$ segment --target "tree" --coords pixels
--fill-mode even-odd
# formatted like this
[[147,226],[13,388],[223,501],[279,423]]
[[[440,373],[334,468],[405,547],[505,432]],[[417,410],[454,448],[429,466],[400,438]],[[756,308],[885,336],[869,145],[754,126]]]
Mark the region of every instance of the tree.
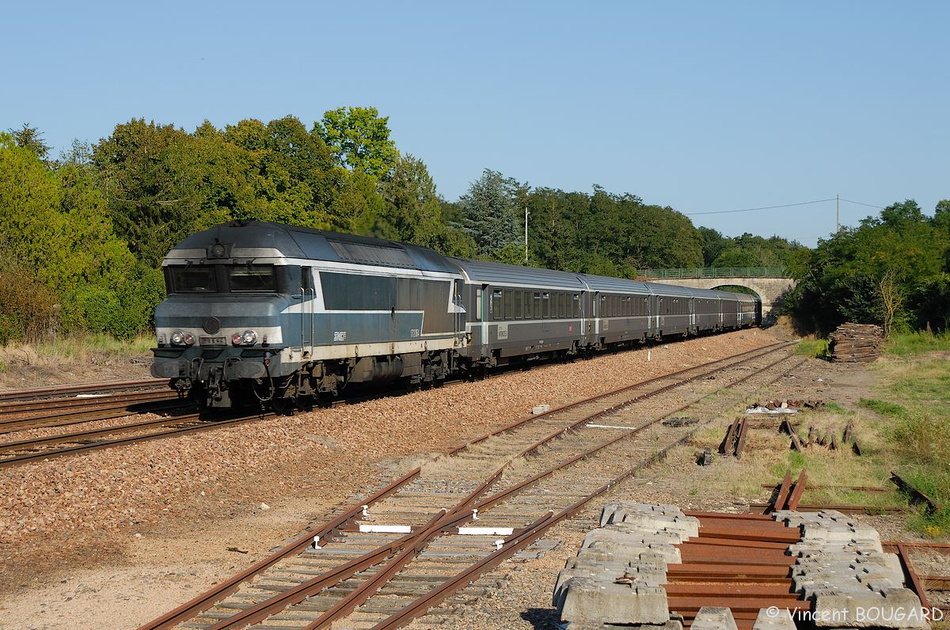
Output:
[[151,266],[156,266],[170,247],[180,241],[191,232],[199,213],[193,186],[182,186],[172,158],[190,138],[186,132],[171,125],[158,125],[154,121],[147,123],[142,119],[134,119],[128,123],[117,125],[111,136],[101,141],[93,147],[92,162],[96,167],[106,195],[108,211],[117,232],[128,244],[130,249],[136,256]]
[[398,155],[395,144],[390,138],[390,131],[388,127],[388,117],[380,117],[376,107],[343,107],[325,112],[322,122],[314,124],[314,131],[333,152],[336,160],[339,165],[348,169],[362,172],[379,180],[385,180],[391,175]]
[[730,244],[731,240],[725,237],[719,232],[710,228],[701,226],[697,228],[699,234],[703,253],[703,262],[705,267],[712,267],[715,260]]
[[410,155],[397,157],[392,176],[382,188],[382,195],[385,202],[384,210],[376,219],[373,229],[373,233],[389,239],[432,247],[436,246],[440,234],[445,228],[442,218],[442,210],[435,184],[422,161]]
[[24,123],[23,127],[18,130],[10,129],[9,131],[12,135],[17,146],[27,149],[36,154],[39,159],[45,161],[51,148],[44,141],[40,132],[35,127],[31,127],[28,123]]
[[942,279],[950,251],[950,234],[925,217],[912,199],[886,207],[877,217],[867,217],[858,228],[841,230],[827,241],[820,241],[816,249],[793,257],[789,269],[798,282],[793,295],[793,311],[820,332],[827,333],[844,321],[881,324],[891,331],[913,323],[919,325],[946,325],[946,318],[939,315],[939,306],[945,303],[946,295]]
[[518,209],[520,201],[525,197],[528,187],[511,178],[506,178],[499,172],[485,169],[481,177],[470,185],[469,192],[460,198],[459,202],[464,215],[463,228],[475,241],[478,255],[487,258],[497,258],[504,249],[508,252],[505,257],[510,258],[510,246],[518,244],[521,233]]

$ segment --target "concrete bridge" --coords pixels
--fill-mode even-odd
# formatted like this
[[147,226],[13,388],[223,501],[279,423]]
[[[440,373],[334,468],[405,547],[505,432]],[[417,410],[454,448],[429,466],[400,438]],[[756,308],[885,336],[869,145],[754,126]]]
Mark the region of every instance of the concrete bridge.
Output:
[[652,282],[705,289],[712,289],[727,286],[739,286],[747,288],[756,293],[762,301],[762,313],[767,316],[780,301],[780,298],[795,287],[795,281],[789,277],[783,268],[693,268],[691,269],[665,269],[643,270],[638,277]]

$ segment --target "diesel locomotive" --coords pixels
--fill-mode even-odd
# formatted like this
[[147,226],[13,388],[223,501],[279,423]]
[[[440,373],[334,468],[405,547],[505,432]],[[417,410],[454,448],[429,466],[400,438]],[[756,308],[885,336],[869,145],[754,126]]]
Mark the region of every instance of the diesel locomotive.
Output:
[[699,290],[646,282],[446,257],[423,247],[370,238],[257,221],[234,221],[191,235],[169,252],[162,263],[168,296],[155,310],[157,340],[151,374],[169,380],[171,387],[211,408],[338,394],[347,384],[400,378],[415,384],[432,384],[455,374],[477,374],[496,366],[552,356],[571,356],[615,345],[739,329],[758,324],[762,313],[756,296],[712,290]]

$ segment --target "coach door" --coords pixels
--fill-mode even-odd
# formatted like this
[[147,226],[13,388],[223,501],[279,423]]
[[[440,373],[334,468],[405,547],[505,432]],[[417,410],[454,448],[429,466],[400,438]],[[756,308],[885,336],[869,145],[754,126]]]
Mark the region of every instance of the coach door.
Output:
[[591,304],[592,313],[591,314],[594,328],[593,333],[595,341],[599,341],[599,337],[601,329],[601,318],[603,310],[603,306],[601,302],[601,296],[600,292],[594,292]]
[[455,279],[453,285],[453,292],[452,299],[454,314],[454,333],[457,339],[464,338],[466,325],[465,316],[466,313],[463,302],[462,293],[464,287],[462,279]]
[[310,267],[301,267],[301,291],[302,295],[301,314],[301,344],[303,348],[308,349],[313,345],[314,325],[315,291],[312,268]]

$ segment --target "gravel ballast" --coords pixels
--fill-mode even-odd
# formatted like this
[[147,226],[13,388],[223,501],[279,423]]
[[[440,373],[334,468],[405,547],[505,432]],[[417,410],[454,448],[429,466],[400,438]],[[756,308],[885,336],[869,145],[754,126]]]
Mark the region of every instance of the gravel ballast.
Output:
[[529,414],[536,405],[556,406],[777,341],[771,331],[750,330],[600,356],[570,364],[556,364],[502,374],[490,379],[245,424],[239,426],[0,470],[0,559],[4,567],[0,581],[0,628],[61,628],[134,627],[156,617],[258,559],[312,521],[324,519],[330,509],[445,450]]

